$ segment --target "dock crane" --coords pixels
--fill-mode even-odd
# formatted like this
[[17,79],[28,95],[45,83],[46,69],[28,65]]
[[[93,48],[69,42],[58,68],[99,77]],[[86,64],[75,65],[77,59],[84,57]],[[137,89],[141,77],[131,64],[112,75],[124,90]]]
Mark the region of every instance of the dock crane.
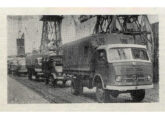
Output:
[[[132,35],[134,39],[133,43],[135,44],[139,44],[146,45],[147,48],[151,57],[152,58],[153,58],[154,46],[153,34],[151,26],[149,21],[147,15],[80,15],[78,19],[79,19],[80,23],[80,24],[85,22],[92,18],[96,17],[96,22],[94,27],[93,32],[92,34],[105,33],[115,33],[120,34],[120,33],[128,35]],[[123,43],[127,43],[127,41],[123,39]]]
[[52,50],[56,51],[57,54],[60,54],[60,48],[62,44],[61,33],[61,25],[63,17],[64,16],[54,15],[45,15],[39,20],[43,21],[42,34],[40,49],[41,52],[44,53],[50,51],[48,50]]

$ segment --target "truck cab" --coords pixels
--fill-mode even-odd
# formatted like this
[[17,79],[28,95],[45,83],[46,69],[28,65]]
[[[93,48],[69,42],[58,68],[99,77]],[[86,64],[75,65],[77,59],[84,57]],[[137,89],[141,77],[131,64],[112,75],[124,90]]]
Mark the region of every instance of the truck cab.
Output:
[[22,74],[26,74],[27,73],[26,62],[25,57],[22,57],[18,58],[18,68],[17,73],[18,75]]
[[8,67],[10,72],[10,73],[15,74],[17,73],[18,67],[18,63],[17,58],[16,60],[15,58],[11,60]]
[[[102,45],[99,47],[97,49],[94,56],[94,73],[95,75],[93,84],[96,86],[96,96],[98,100],[102,101],[104,97],[110,96],[109,95],[109,91],[111,91],[111,96],[116,96],[121,93],[128,92],[131,94],[133,100],[136,101],[142,101],[145,96],[145,89],[148,89],[153,88],[152,77],[153,77],[152,72],[152,64],[148,53],[145,46],[141,45],[129,44],[113,44],[111,45]],[[102,95],[107,95],[105,96]]]
[[35,51],[31,53],[26,55],[26,66],[29,80],[33,80],[34,79],[38,80],[43,74],[42,69],[42,54],[41,54],[38,52]]
[[62,62],[63,60],[62,55],[50,55],[43,58],[43,69],[46,79],[45,84],[49,84],[49,83],[53,85],[56,85],[57,83],[57,81],[62,81],[64,86],[66,82],[65,78],[64,80],[63,71],[63,62]]
[[33,77],[37,80],[42,77],[43,77],[42,64],[42,57],[37,57],[36,59],[35,57],[34,70],[34,76]]

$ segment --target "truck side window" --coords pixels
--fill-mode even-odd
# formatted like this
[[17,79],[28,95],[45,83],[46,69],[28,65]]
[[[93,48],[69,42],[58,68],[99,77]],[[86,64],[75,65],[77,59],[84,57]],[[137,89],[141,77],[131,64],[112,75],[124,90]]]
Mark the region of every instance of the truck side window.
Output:
[[88,56],[88,52],[89,48],[90,47],[86,46],[84,48],[84,56]]
[[105,50],[99,50],[98,53],[98,60],[101,61],[106,61],[106,54]]
[[38,60],[36,58],[35,60],[35,64],[37,65],[38,64]]

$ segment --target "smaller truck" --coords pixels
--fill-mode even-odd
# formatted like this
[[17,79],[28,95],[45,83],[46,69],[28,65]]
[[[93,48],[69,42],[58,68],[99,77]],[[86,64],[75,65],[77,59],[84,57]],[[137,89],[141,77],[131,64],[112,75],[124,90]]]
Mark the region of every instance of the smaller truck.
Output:
[[14,58],[8,58],[7,63],[8,70],[8,74],[11,74],[12,70],[11,72],[11,66],[13,59]]
[[8,69],[9,73],[11,73],[13,75],[17,75],[18,66],[18,62],[16,58],[14,58],[10,61],[9,61],[8,65]]
[[43,77],[42,66],[42,55],[38,53],[33,53],[26,56],[26,65],[28,76],[28,77],[31,81],[32,79],[39,80],[40,77]]
[[18,64],[17,69],[18,67],[17,71],[17,75],[24,74],[28,73],[27,72],[26,64],[25,57],[17,57],[17,62]]
[[57,55],[54,53],[50,53],[48,54],[43,56],[43,60],[42,61],[43,65],[42,69],[44,73],[45,79],[46,77],[45,82],[45,84],[50,84],[54,86],[56,86],[58,81],[62,81],[63,85],[65,85],[66,81],[65,77],[64,79],[63,68],[63,59],[62,55]]
[[58,81],[62,81],[63,85],[65,85],[66,81],[66,79],[64,79],[63,68],[62,55],[56,55],[56,53],[52,51],[51,51],[43,54],[31,54],[27,55],[26,60],[26,65],[28,72],[28,77],[31,81],[32,79],[39,80],[41,79],[39,78],[44,78],[45,82],[45,84],[51,84],[55,87]]

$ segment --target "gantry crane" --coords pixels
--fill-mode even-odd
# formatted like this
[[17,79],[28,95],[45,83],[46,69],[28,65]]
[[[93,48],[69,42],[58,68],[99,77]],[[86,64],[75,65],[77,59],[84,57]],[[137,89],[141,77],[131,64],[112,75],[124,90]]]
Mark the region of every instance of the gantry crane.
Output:
[[[152,29],[149,21],[147,15],[81,15],[79,18],[80,23],[86,22],[88,20],[94,17],[96,18],[96,22],[93,30],[93,34],[104,33],[116,33],[121,34],[132,35],[134,39],[134,44],[139,44],[146,45],[152,59],[153,57],[154,47],[154,43]],[[127,43],[128,42],[123,40],[123,43]]]
[[61,33],[61,25],[63,17],[64,16],[54,15],[44,15],[43,17],[42,15],[41,21],[43,21],[42,34],[40,49],[41,53],[44,53],[50,51],[48,50],[52,50],[54,51],[58,54],[60,54],[60,48],[62,44]]
[[[132,35],[134,39],[134,44],[139,44],[146,45],[152,59],[153,55],[154,47],[154,44],[153,35],[151,26],[149,21],[147,15],[80,15],[79,18],[80,23],[82,23],[94,17],[96,18],[96,21],[95,26],[93,30],[93,34],[104,33],[119,33],[128,35]],[[63,16],[55,15],[44,15],[43,17],[42,15],[41,21],[43,21],[42,33],[41,44],[40,48],[41,52],[45,52],[51,50],[53,50],[57,52],[57,54],[59,54],[61,45],[62,45],[61,32],[61,27]],[[127,42],[123,40],[124,44],[125,43]]]

